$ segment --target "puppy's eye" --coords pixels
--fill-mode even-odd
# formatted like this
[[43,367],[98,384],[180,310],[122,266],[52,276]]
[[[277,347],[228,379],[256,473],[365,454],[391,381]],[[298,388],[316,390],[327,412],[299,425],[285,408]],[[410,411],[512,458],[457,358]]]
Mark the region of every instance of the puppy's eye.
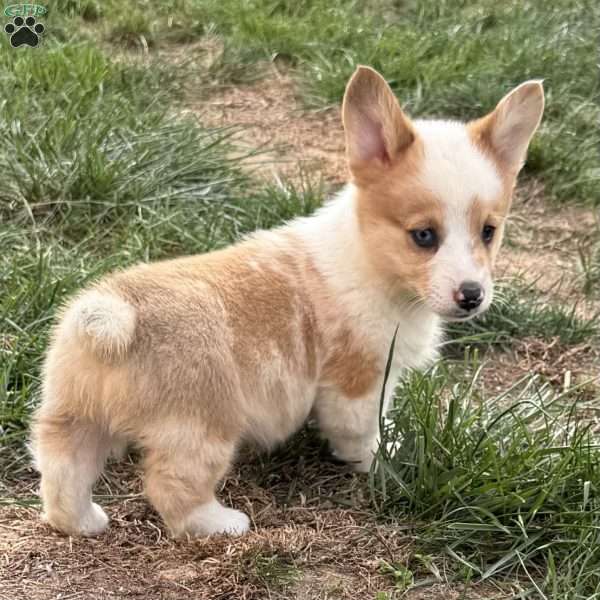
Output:
[[481,236],[484,243],[487,244],[491,243],[493,239],[495,232],[496,228],[493,226],[488,224],[484,226],[482,232]]
[[424,229],[418,229],[410,231],[410,233],[414,241],[419,247],[426,248],[432,248],[436,247],[438,243],[438,239],[437,234],[435,230],[431,228]]

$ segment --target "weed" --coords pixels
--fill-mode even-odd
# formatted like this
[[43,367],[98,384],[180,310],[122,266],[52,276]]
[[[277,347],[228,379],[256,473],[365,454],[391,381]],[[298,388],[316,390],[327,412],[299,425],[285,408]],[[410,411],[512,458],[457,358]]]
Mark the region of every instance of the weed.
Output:
[[301,576],[301,572],[291,559],[274,554],[269,555],[267,554],[259,553],[252,557],[252,570],[259,581],[268,589],[282,589],[294,584]]
[[587,425],[575,418],[584,398],[575,387],[560,393],[534,377],[518,382],[500,396],[484,397],[477,382],[480,367],[470,362],[457,378],[443,363],[426,375],[417,374],[400,385],[395,406],[383,431],[377,470],[372,473],[373,498],[381,512],[414,522],[415,541],[425,552],[445,556],[457,571],[466,567],[480,582],[495,577],[510,578],[542,594],[558,591],[554,597],[589,598],[600,592],[600,446]]
[[397,591],[402,592],[406,590],[412,586],[414,582],[414,575],[409,569],[402,565],[397,563],[390,563],[382,559],[379,566],[379,571],[383,574],[390,576],[392,579],[395,587]]
[[600,243],[596,243],[585,247],[579,247],[579,259],[581,270],[581,278],[583,283],[582,287],[585,295],[593,297],[600,291]]

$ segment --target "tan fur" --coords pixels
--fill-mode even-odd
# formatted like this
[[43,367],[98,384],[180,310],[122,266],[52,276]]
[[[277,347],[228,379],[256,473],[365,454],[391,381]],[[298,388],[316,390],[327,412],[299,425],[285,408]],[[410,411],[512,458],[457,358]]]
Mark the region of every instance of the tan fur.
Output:
[[522,166],[526,151],[530,140],[539,125],[544,107],[544,96],[541,81],[532,81],[520,85],[504,97],[500,101],[493,111],[481,118],[468,123],[467,127],[472,140],[496,165],[506,184],[512,188],[518,173]]
[[378,356],[370,353],[359,344],[350,329],[343,329],[331,342],[330,351],[323,365],[322,377],[323,381],[330,383],[342,391],[344,395],[351,399],[363,396],[373,389],[381,372],[381,366],[378,362]]
[[418,183],[416,179],[418,159],[416,148],[393,167],[398,173],[398,177],[380,180],[380,184],[374,184],[359,190],[357,213],[369,257],[377,271],[384,276],[390,287],[391,293],[401,293],[420,298],[425,298],[429,290],[430,274],[429,267],[433,251],[417,247],[411,237],[410,230],[432,227],[443,233],[443,216],[440,202]]
[[[427,297],[430,279],[429,266],[431,252],[416,247],[410,237],[411,229],[443,226],[443,216],[439,200],[431,195],[418,181],[422,159],[422,145],[409,119],[403,112],[385,80],[373,69],[363,68],[350,79],[344,100],[342,116],[346,133],[346,145],[350,170],[358,186],[358,220],[371,261],[379,273],[385,276],[390,286],[402,286],[396,290],[421,298]],[[366,156],[355,148],[364,141],[352,131],[365,129],[380,122],[385,153]]]
[[[348,82],[342,108],[342,117],[346,139],[346,151],[350,170],[356,179],[367,181],[377,180],[381,169],[396,161],[415,141],[416,135],[411,124],[384,80],[376,71],[367,67],[361,67]],[[372,131],[371,143],[365,148],[365,136],[355,134],[359,131]],[[378,143],[377,137],[381,138]]]
[[[469,210],[469,218],[471,238],[474,250],[474,255],[478,264],[482,265],[491,270],[493,269],[502,241],[506,218],[510,207],[511,197],[510,193],[504,193],[496,202],[489,206],[476,198],[473,202]],[[484,244],[481,238],[481,233],[485,224],[493,225],[496,229],[492,243],[488,245]]]
[[[294,235],[286,235],[272,245],[258,238],[219,252],[137,267],[109,276],[91,290],[92,307],[99,294],[124,299],[135,311],[137,327],[125,355],[118,361],[92,344],[81,344],[79,330],[66,318],[57,326],[45,365],[44,403],[37,413],[33,430],[34,452],[68,463],[75,450],[65,426],[82,436],[95,423],[104,445],[100,465],[109,452],[112,439],[129,439],[145,450],[146,492],[174,533],[184,533],[184,517],[197,504],[211,500],[215,485],[226,471],[240,440],[249,439],[268,445],[284,440],[306,417],[309,410],[293,406],[292,391],[273,379],[258,408],[254,397],[265,384],[265,366],[276,360],[298,388],[313,384],[318,377],[351,398],[371,389],[381,368],[347,329],[337,332],[319,320],[312,298],[320,297],[320,312],[331,315],[338,311],[325,289],[311,289],[324,284]],[[62,529],[71,532],[62,515],[48,514],[49,520]],[[87,299],[84,292],[64,312],[65,316]],[[60,492],[45,487],[42,493],[47,500]],[[101,467],[96,465],[88,474],[92,481]]]

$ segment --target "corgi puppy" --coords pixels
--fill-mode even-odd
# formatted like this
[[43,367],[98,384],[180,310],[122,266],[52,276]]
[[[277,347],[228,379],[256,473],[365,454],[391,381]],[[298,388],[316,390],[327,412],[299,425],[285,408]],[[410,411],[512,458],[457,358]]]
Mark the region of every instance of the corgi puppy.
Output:
[[358,67],[346,87],[342,113],[351,183],[333,200],[315,213],[270,231],[259,231],[225,250],[134,267],[107,276],[68,302],[55,329],[44,365],[42,399],[32,427],[32,449],[41,478],[41,491],[46,521],[67,534],[94,536],[107,528],[108,516],[92,499],[92,487],[110,453],[130,442],[143,451],[146,493],[173,535],[243,534],[250,526],[246,514],[221,505],[214,490],[229,468],[241,443],[251,440],[269,448],[284,441],[313,415],[336,456],[362,471],[369,471],[378,442],[380,395],[391,339],[398,327],[386,404],[393,394],[393,382],[407,370],[425,366],[435,357],[443,321],[467,320],[487,310],[493,297],[492,269],[500,244],[515,182],[531,138],[540,122],[545,102],[541,82],[524,82],[501,100],[491,114],[470,122],[409,119],[384,79],[370,67]]

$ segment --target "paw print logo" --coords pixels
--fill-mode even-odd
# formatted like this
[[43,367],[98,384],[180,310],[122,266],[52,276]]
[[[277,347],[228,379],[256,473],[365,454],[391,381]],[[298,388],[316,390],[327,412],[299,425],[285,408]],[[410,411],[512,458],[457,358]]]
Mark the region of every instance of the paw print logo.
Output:
[[45,29],[44,25],[36,22],[36,20],[32,15],[24,19],[20,16],[16,16],[11,23],[6,24],[4,30],[10,37],[10,42],[13,47],[18,47],[22,45],[28,45],[35,48],[39,43],[40,37],[43,33]]

